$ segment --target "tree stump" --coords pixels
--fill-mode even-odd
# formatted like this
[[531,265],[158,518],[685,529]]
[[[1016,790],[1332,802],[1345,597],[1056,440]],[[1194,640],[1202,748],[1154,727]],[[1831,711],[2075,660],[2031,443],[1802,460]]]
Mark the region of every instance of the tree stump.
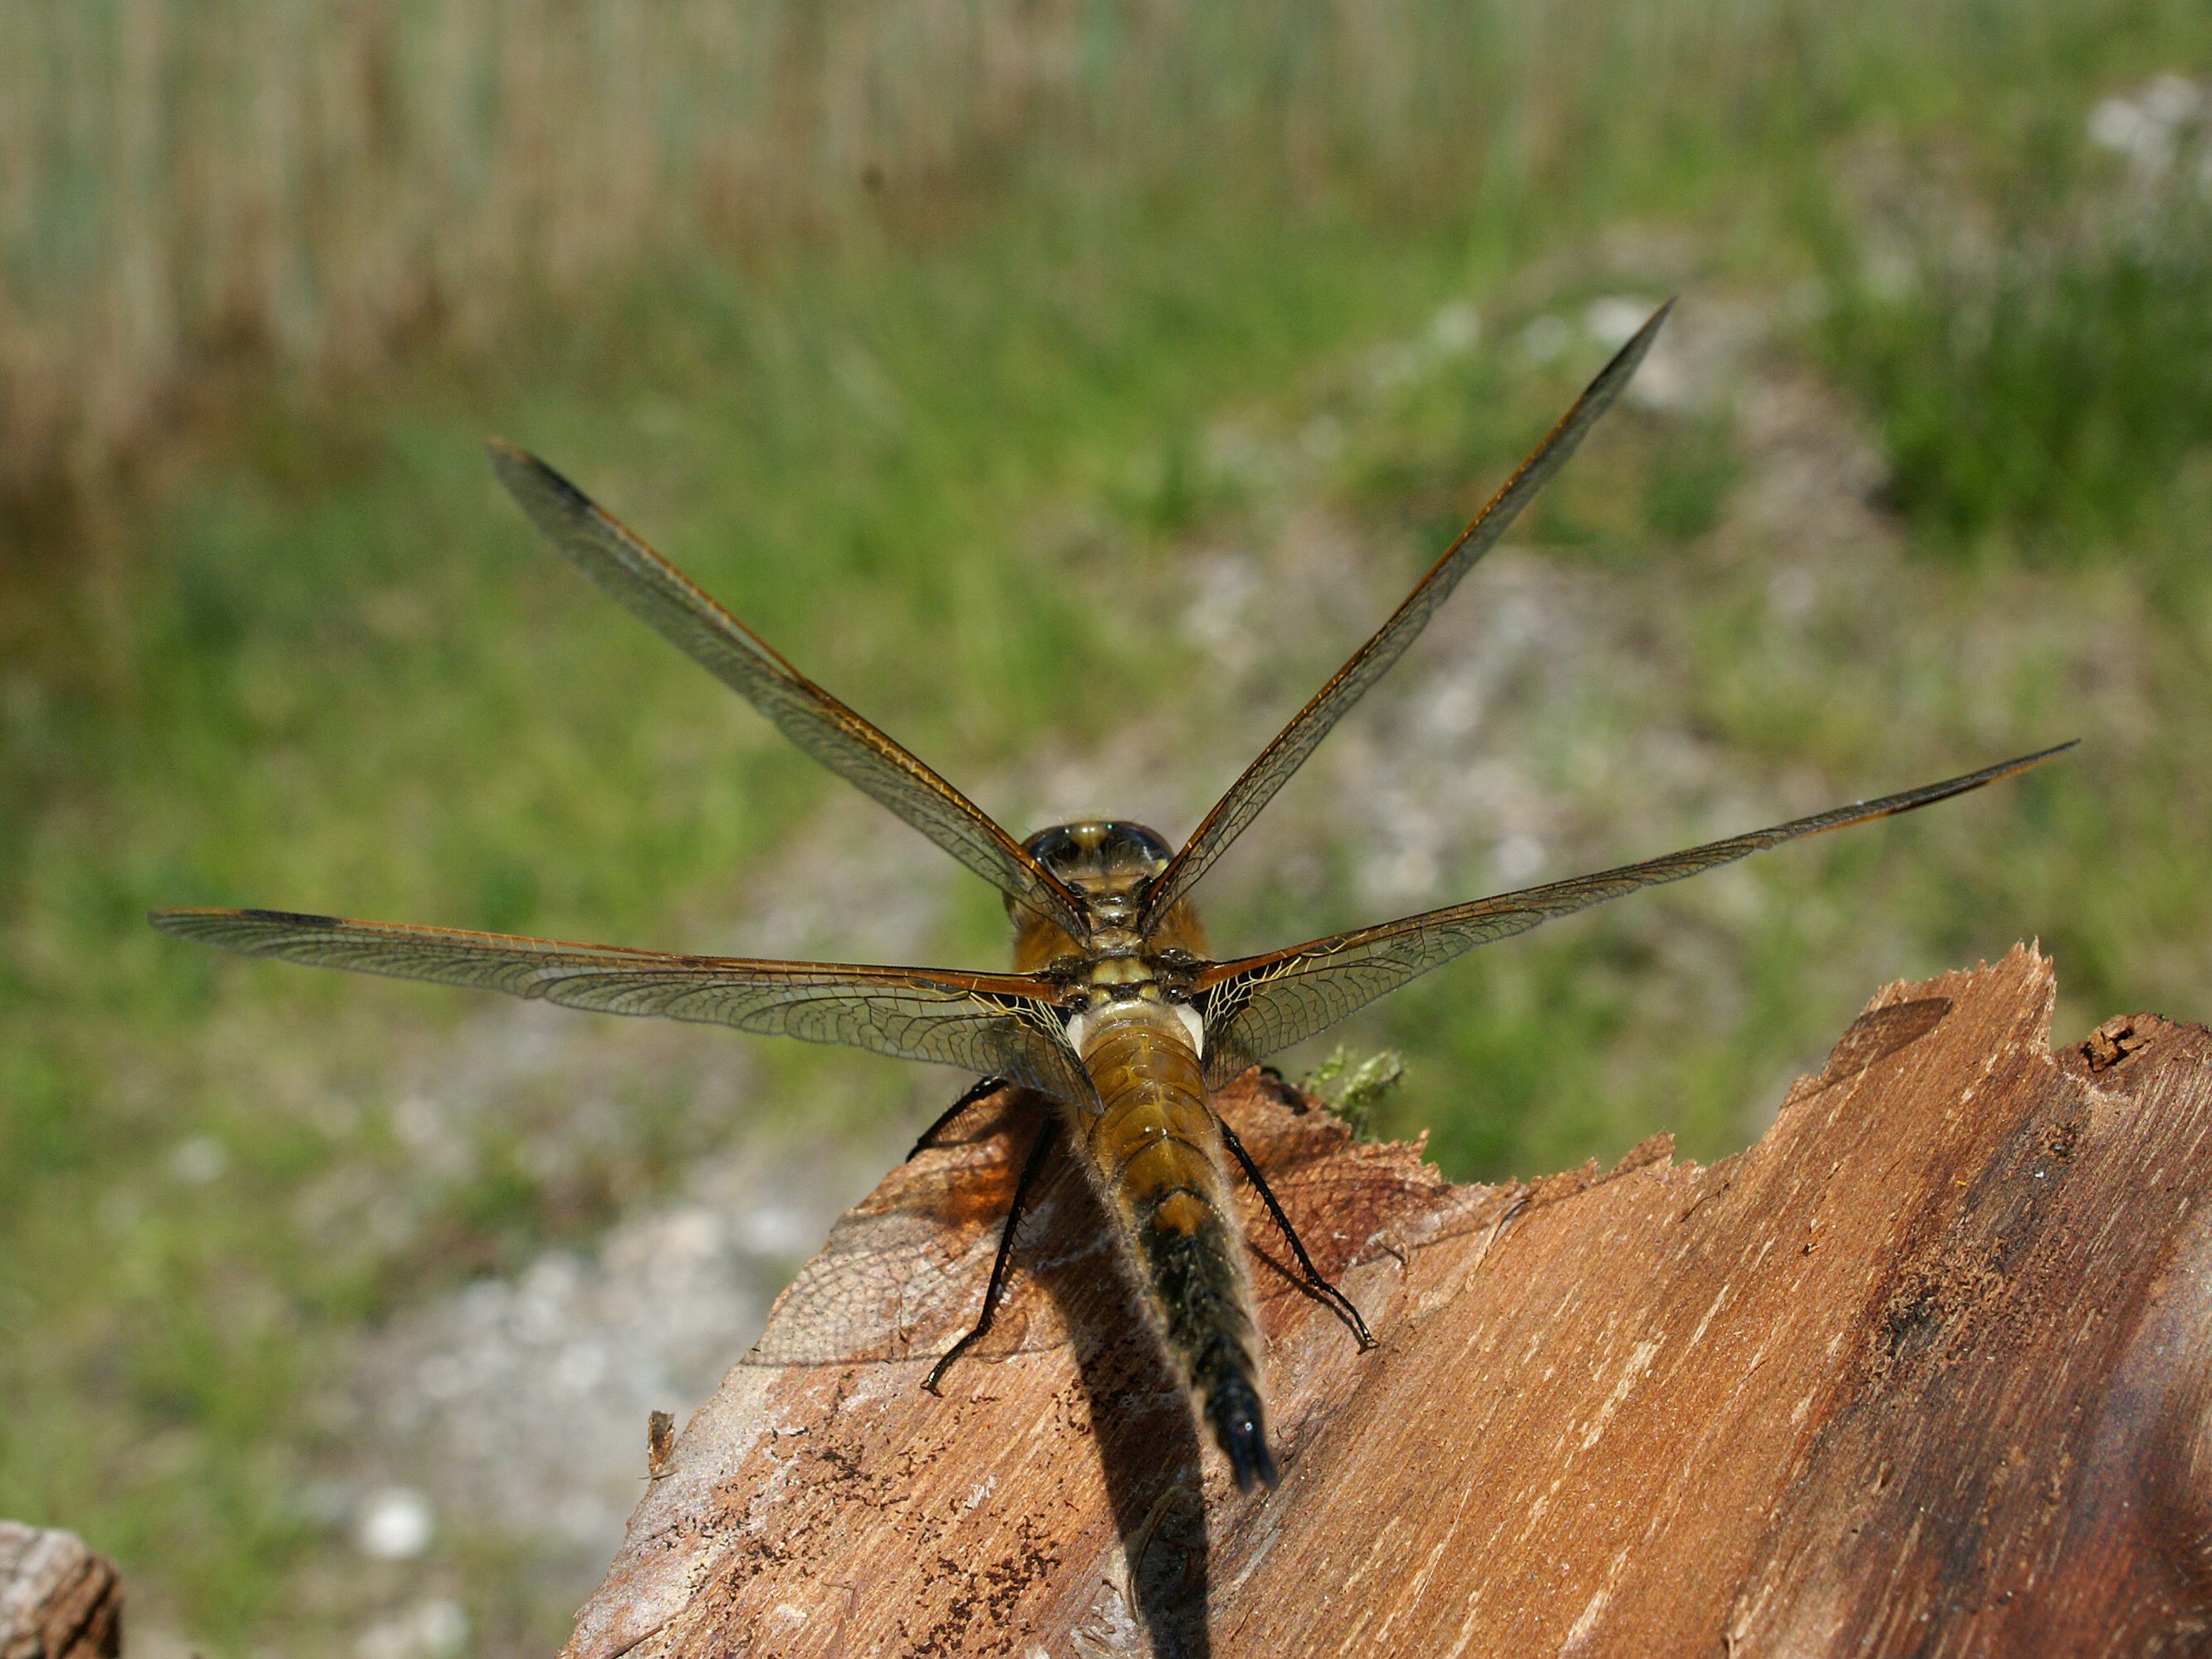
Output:
[[1382,1346],[1362,1355],[1335,1318],[1295,1288],[1265,1214],[1251,1203],[1281,1487],[1239,1498],[1145,1330],[1081,1179],[1063,1169],[1022,1230],[1017,1283],[992,1339],[932,1397],[919,1386],[931,1363],[974,1319],[1035,1102],[1012,1091],[977,1103],[951,1144],[892,1172],[785,1293],[761,1342],[686,1427],[567,1650],[571,1659],[758,1655],[1359,1655],[2178,1652],[2212,1644],[2212,1231],[2197,1202],[2212,1176],[2212,1032],[2142,1015],[2117,1019],[2062,1054],[2048,1048],[2055,981],[2047,960],[2022,946],[1996,966],[1883,990],[1753,1148],[1708,1169],[1674,1162],[1668,1139],[1528,1185],[1452,1187],[1422,1164],[1419,1146],[1360,1145],[1311,1103],[1255,1073],[1219,1098],[1328,1274],[1364,1310]]
[[0,1520],[0,1659],[114,1659],[119,1651],[122,1595],[118,1574],[112,1562],[90,1550],[72,1533]]

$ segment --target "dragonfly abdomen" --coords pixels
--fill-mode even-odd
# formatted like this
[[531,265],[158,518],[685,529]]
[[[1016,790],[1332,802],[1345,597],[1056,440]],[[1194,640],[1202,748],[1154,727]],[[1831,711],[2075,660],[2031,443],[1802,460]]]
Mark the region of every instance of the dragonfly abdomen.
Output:
[[1246,1255],[1229,1198],[1221,1140],[1204,1091],[1200,1059],[1173,1009],[1146,1000],[1092,1018],[1084,1034],[1083,1058],[1103,1109],[1071,1114],[1074,1140],[1134,1260],[1155,1323],[1187,1385],[1196,1394],[1241,1489],[1274,1482],[1277,1472],[1266,1438]]

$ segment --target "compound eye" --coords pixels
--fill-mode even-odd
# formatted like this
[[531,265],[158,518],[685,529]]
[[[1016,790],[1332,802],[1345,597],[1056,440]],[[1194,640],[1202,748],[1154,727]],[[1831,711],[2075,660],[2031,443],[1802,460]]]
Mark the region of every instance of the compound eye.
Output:
[[1170,860],[1172,854],[1161,837],[1145,826],[1133,823],[1115,823],[1112,828],[1112,852],[1116,861],[1125,866],[1139,866],[1155,872]]
[[1066,863],[1074,848],[1074,843],[1064,826],[1053,826],[1035,833],[1024,844],[1024,849],[1048,868],[1057,871]]

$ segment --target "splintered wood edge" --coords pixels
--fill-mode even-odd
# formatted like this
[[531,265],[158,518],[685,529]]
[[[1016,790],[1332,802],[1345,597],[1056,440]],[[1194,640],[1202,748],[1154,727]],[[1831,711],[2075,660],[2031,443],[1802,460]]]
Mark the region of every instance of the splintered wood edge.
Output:
[[[2212,1171],[2212,1046],[2197,1029],[2121,1016],[2059,1057],[2048,1048],[2056,980],[2040,952],[2021,945],[1995,966],[1884,988],[1753,1146],[1708,1169],[1676,1162],[1661,1135],[1618,1161],[1507,1187],[1449,1185],[1410,1146],[1366,1146],[1255,1073],[1224,1090],[1219,1103],[1384,1342],[1379,1355],[1356,1356],[1326,1313],[1261,1274],[1284,1487],[1270,1498],[1237,1499],[1187,1431],[1188,1407],[1131,1383],[1128,1328],[1000,1355],[926,1405],[915,1395],[927,1352],[870,1364],[739,1365],[691,1421],[567,1650],[574,1659],[732,1650],[966,1652],[988,1632],[1054,1652],[1179,1646],[1176,1620],[1214,1620],[1216,1651],[1411,1652],[1559,1645],[1803,1645],[1881,1627],[1890,1611],[1807,1563],[1895,1543],[1871,1516],[1966,1443],[1923,1445],[1911,1424],[1994,1375],[1975,1353],[2159,1399],[2144,1433],[2057,1443],[2049,1510],[2096,1523],[2106,1589],[2073,1597],[2111,1632],[2176,1632],[2212,1576],[2212,1356],[2186,1319],[2212,1310],[2209,1240],[2185,1226],[2191,1195]],[[2040,1224],[2034,1206],[2078,1187],[2093,1164],[2128,1222],[2094,1266],[2134,1316],[2091,1344],[2050,1266],[2089,1233],[2087,1221]],[[768,1346],[865,1219],[896,1218],[928,1182],[1006,1162],[988,1128],[933,1166],[894,1170],[776,1305]],[[2107,1176],[2138,1128],[2181,1212]],[[962,1311],[979,1297],[988,1219],[971,1218],[933,1265],[973,1278]],[[1485,1577],[1522,1558],[1552,1562],[1542,1591],[1486,1601]],[[2089,1479],[2119,1447],[2155,1465],[2115,1500]],[[1332,1584],[1350,1576],[1390,1610],[1346,1626]],[[1792,1510],[1861,1516],[1844,1538],[1791,1531]],[[2160,1515],[2168,1540],[2150,1550],[2110,1504]],[[1894,1578],[1925,1565],[1911,1556],[1861,1562]],[[2055,1521],[2005,1521],[2040,1549]],[[2035,1598],[1992,1588],[1992,1620]],[[1161,1560],[1182,1562],[1181,1589],[1152,1586]]]
[[114,1659],[120,1648],[122,1594],[119,1576],[112,1562],[92,1551],[71,1533],[0,1520],[0,1654],[24,1659]]

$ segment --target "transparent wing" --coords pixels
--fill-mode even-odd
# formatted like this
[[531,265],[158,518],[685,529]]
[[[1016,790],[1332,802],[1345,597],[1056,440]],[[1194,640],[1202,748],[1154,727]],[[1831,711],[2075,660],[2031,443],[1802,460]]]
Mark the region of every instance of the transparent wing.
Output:
[[152,926],[176,936],[295,963],[492,990],[604,1012],[711,1023],[1003,1075],[1079,1104],[1093,1099],[1090,1085],[1065,1037],[1054,987],[1039,978],[894,967],[815,964],[714,957],[254,909],[171,909],[151,914]]
[[1003,891],[1050,916],[1077,939],[1088,936],[1076,896],[988,815],[901,745],[805,677],[676,568],[542,461],[514,446],[495,440],[486,447],[497,477],[544,535],[611,597],[747,699],[805,753],[863,790]]
[[1579,399],[1451,545],[1383,626],[1368,640],[1263,750],[1213,808],[1149,890],[1141,927],[1148,932],[1261,811],[1343,715],[1400,659],[1474,563],[1492,547],[1534,496],[1573,454],[1586,434],[1611,407],[1647,353],[1673,303],[1671,300],[1651,317],[1601,371]]
[[1261,1059],[1324,1029],[1361,1006],[1479,945],[1523,932],[1549,920],[1653,885],[1674,881],[1784,842],[1924,806],[2026,770],[2075,745],[2071,742],[1956,778],[1622,867],[1414,915],[1261,956],[1211,965],[1196,975],[1192,990],[1205,1022],[1207,1085],[1218,1086]]

